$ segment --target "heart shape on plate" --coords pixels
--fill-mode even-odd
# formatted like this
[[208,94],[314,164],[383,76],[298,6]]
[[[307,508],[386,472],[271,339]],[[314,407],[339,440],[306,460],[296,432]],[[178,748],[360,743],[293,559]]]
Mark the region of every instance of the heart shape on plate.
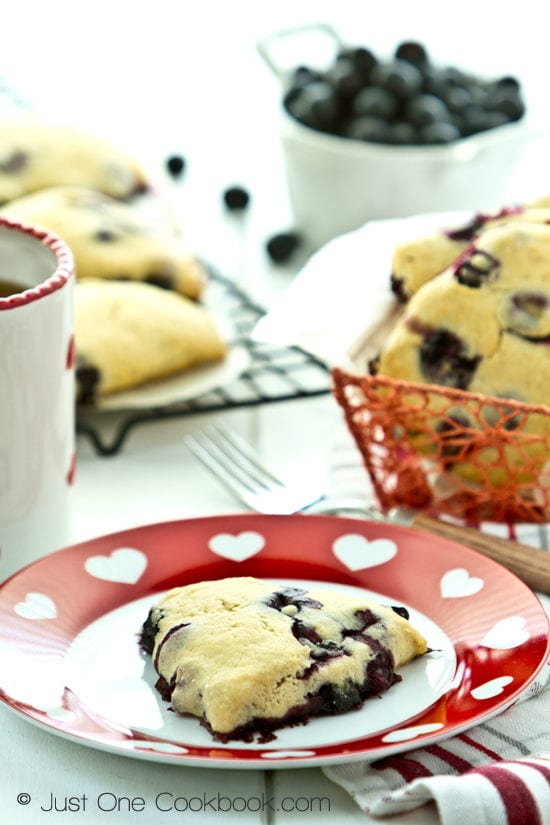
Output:
[[531,634],[525,629],[526,621],[522,616],[510,616],[496,623],[487,633],[481,641],[481,645],[489,648],[506,650],[518,647],[526,642]]
[[487,682],[471,690],[469,695],[478,700],[487,699],[492,698],[502,693],[505,686],[511,683],[513,680],[513,676],[501,676]]
[[440,584],[441,594],[443,598],[461,598],[476,594],[484,587],[484,581],[480,578],[470,576],[468,570],[461,568],[456,568],[448,571],[443,575]]
[[147,558],[142,551],[131,548],[117,548],[108,556],[93,556],[86,559],[85,568],[88,573],[96,578],[119,583],[134,584],[139,580],[147,565]]
[[238,534],[221,533],[212,537],[208,543],[209,549],[217,555],[239,563],[255,555],[261,551],[265,545],[265,538],[259,533],[252,531],[246,531]]
[[333,544],[334,555],[351,571],[356,571],[384,564],[391,560],[397,553],[398,548],[394,541],[387,539],[378,539],[370,540],[359,534],[346,534],[335,540]]
[[55,619],[57,615],[56,605],[49,595],[37,592],[31,592],[26,594],[24,601],[17,603],[14,607],[14,611],[21,617],[33,620]]
[[434,732],[444,727],[443,723],[428,723],[426,724],[418,725],[391,731],[382,737],[382,741],[390,743],[405,741],[409,740],[426,733]]

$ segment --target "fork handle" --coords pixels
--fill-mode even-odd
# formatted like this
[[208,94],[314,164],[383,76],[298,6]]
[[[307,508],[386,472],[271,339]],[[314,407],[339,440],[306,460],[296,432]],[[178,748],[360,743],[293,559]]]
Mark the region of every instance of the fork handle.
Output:
[[514,574],[532,588],[550,595],[550,553],[540,549],[521,544],[517,542],[483,533],[475,529],[452,524],[428,517],[422,514],[417,514],[409,519],[409,526],[449,539],[457,541],[474,549],[486,556],[498,562]]

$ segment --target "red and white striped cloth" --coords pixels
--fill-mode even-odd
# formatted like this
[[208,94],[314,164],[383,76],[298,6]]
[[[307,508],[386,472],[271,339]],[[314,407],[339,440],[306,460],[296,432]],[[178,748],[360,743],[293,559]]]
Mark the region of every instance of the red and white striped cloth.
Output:
[[[431,803],[435,804],[441,825],[550,825],[550,662],[548,662],[524,699],[498,716],[463,733],[436,744],[372,762],[359,762],[323,768],[325,775],[348,792],[362,809],[373,818],[395,816]],[[346,433],[335,447],[332,465],[330,492],[336,496],[372,498],[372,492],[358,452]],[[518,541],[547,549],[550,544],[550,528],[521,524],[515,533]],[[541,601],[550,615],[550,598],[538,593]]]

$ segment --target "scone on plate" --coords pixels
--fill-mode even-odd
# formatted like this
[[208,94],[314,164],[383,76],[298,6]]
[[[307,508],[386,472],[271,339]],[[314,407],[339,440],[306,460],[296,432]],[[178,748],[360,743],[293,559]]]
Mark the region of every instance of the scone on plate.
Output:
[[150,611],[140,633],[141,647],[150,654],[159,677],[156,687],[177,713],[195,715],[217,740],[243,739],[249,741],[258,733],[264,742],[276,728],[305,721],[312,716],[342,713],[358,707],[368,696],[380,694],[402,678],[395,671],[428,650],[426,640],[409,622],[405,608],[394,608],[334,590],[305,591],[299,588],[278,586],[252,577],[236,577],[187,585],[168,591]]
[[161,233],[158,226],[148,222],[136,207],[118,201],[97,191],[80,187],[65,186],[46,189],[4,205],[0,212],[13,219],[26,223],[38,224],[62,237],[74,253],[77,279],[95,278],[145,281],[196,299],[200,294],[206,281],[203,267],[189,251],[182,239],[167,233]]
[[541,199],[534,205],[507,208],[491,213],[477,213],[465,224],[444,230],[438,231],[426,236],[399,243],[394,250],[392,262],[391,287],[399,300],[406,302],[427,282],[437,276],[450,266],[480,234],[492,228],[512,222],[543,224],[550,224],[550,210],[546,199]]
[[76,283],[74,297],[74,322],[75,326],[77,402],[90,403],[99,398],[161,378],[182,372],[198,365],[220,360],[225,356],[227,347],[213,318],[206,309],[185,297],[149,284],[129,281],[121,282],[90,279]]
[[78,185],[94,189],[116,198],[126,199],[147,188],[149,184],[146,173],[141,164],[133,157],[104,139],[74,127],[44,122],[29,114],[4,114],[0,115],[0,203],[7,202],[38,190],[59,185]]

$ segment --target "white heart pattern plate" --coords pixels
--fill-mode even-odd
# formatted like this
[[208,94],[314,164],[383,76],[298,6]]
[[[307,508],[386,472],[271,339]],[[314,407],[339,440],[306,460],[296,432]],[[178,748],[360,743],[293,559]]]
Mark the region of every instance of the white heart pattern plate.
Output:
[[[323,516],[265,516],[252,514],[187,520],[147,526],[99,538],[62,550],[29,566],[0,586],[0,700],[19,714],[66,738],[131,757],[193,766],[238,768],[299,767],[378,758],[432,743],[458,733],[504,710],[530,689],[549,654],[548,618],[538,600],[517,578],[494,562],[459,544],[395,525]],[[251,574],[278,583],[351,590],[393,605],[404,605],[434,651],[402,668],[402,680],[380,698],[366,701],[361,708],[342,715],[311,719],[306,725],[281,729],[271,743],[216,742],[197,720],[172,713],[154,688],[156,677],[150,658],[139,649],[138,634],[150,607],[166,589],[195,581]]]

